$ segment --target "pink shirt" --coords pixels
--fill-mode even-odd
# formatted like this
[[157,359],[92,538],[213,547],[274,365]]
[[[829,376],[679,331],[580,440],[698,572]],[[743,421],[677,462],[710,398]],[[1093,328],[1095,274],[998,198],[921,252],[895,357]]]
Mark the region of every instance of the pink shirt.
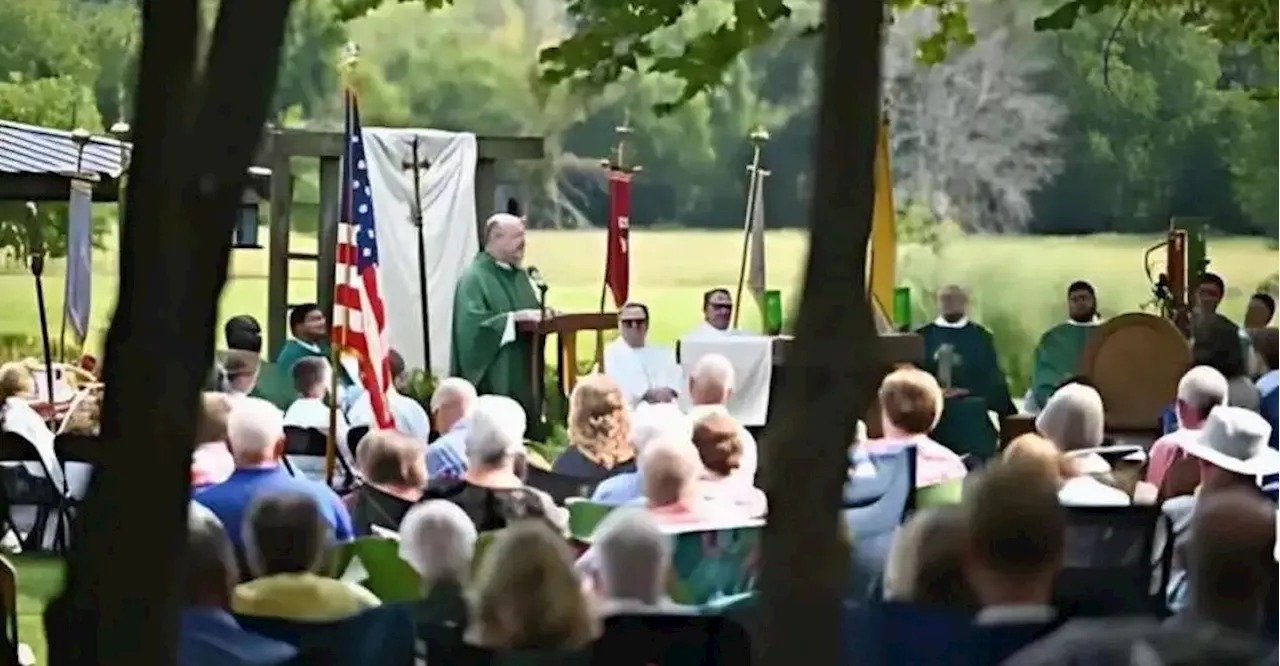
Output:
[[1175,431],[1161,437],[1152,445],[1149,451],[1148,464],[1144,480],[1158,488],[1171,467],[1176,462],[1188,456],[1182,448],[1182,442],[1198,438],[1200,430],[1180,428]]
[[914,445],[916,449],[916,487],[921,488],[931,486],[961,478],[967,474],[967,469],[960,457],[945,446],[925,435],[917,435],[903,438],[883,438],[870,440],[860,445],[861,449],[868,453],[888,453],[908,445]]
[[211,442],[197,445],[192,454],[191,471],[191,486],[202,486],[218,484],[223,482],[231,475],[235,468],[234,460],[226,444],[222,442]]

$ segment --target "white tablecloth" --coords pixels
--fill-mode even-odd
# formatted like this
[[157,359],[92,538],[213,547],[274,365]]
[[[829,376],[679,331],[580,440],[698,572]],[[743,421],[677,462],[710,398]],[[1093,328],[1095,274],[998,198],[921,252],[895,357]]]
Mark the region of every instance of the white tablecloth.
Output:
[[712,338],[706,337],[693,337],[680,340],[677,350],[678,361],[686,377],[690,376],[699,359],[708,354],[717,353],[727,358],[735,370],[735,384],[733,392],[726,406],[732,415],[745,426],[763,426],[767,420],[773,364],[773,338],[765,336],[738,335]]

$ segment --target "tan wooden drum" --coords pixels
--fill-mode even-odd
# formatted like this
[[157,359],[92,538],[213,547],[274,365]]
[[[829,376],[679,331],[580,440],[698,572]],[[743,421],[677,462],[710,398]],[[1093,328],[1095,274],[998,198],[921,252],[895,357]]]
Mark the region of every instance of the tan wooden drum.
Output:
[[1117,433],[1158,431],[1162,411],[1175,400],[1178,382],[1192,362],[1189,344],[1173,323],[1161,317],[1143,313],[1130,313],[1105,321],[1092,336],[1081,357],[1079,372],[1091,380],[1101,395],[1106,409],[1106,424],[1108,432]]

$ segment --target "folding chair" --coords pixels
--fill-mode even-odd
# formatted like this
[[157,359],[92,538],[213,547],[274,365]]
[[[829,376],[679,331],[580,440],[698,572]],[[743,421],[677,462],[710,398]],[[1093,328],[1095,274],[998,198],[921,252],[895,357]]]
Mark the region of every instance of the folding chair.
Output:
[[[906,446],[890,452],[871,454],[868,460],[875,471],[875,475],[850,477],[845,483],[842,500],[842,517],[856,546],[852,553],[856,571],[868,572],[874,576],[882,574],[895,532],[915,506],[917,497],[916,480],[916,446]],[[870,581],[865,586],[857,580],[850,591],[861,601],[869,591]]]
[[360,442],[371,429],[369,426],[353,426],[348,431],[346,439],[346,444],[348,449],[351,453],[352,459],[357,460],[358,448]]
[[601,504],[579,497],[570,497],[565,502],[569,517],[569,534],[573,539],[585,542],[590,541],[596,528],[615,507],[611,505]]
[[[285,426],[286,443],[284,465],[293,476],[309,476],[317,472],[322,481],[328,442],[327,434],[316,429],[291,426]],[[343,456],[335,452],[337,470],[341,479],[340,488],[348,489],[354,486],[356,478]]]
[[[18,539],[23,552],[45,551],[46,529],[52,517],[56,528],[62,524],[62,514],[65,500],[63,490],[57,487],[49,470],[33,444],[20,435],[10,432],[1,432],[0,437],[0,518],[0,537],[9,529]],[[34,507],[34,515],[31,526],[24,536],[22,526],[13,511],[27,507]],[[55,551],[66,545],[62,534],[56,534],[52,546]],[[28,466],[34,463],[38,466],[42,477],[32,473]]]
[[701,664],[705,666],[748,666],[751,662],[751,640],[745,628],[730,617],[717,615],[638,614],[608,616],[603,623],[603,632],[591,648],[591,663],[615,666],[647,666],[651,664]]
[[66,484],[63,510],[60,515],[59,526],[60,533],[69,541],[70,528],[71,522],[79,508],[83,495],[87,491],[89,476],[97,468],[101,461],[103,449],[97,436],[73,433],[62,433],[55,437],[54,444],[56,456],[61,467]]
[[598,482],[565,475],[541,469],[533,465],[528,465],[526,471],[526,484],[531,487],[542,491],[548,494],[558,506],[563,506],[569,497],[591,497]]
[[378,664],[382,666],[413,666],[415,634],[411,607],[401,604],[390,604],[367,610],[347,619],[329,622],[304,622],[273,618],[239,615],[235,617],[243,629],[293,645],[299,650],[299,656],[289,664],[306,664],[310,666],[348,666],[354,664]]
[[335,546],[330,552],[332,572],[340,579],[357,557],[366,577],[360,584],[386,603],[418,600],[423,596],[422,578],[399,555],[399,540],[380,537],[362,537],[353,541]]
[[[1167,529],[1167,521],[1158,506],[1134,505],[1118,507],[1069,507],[1064,563],[1055,585],[1055,603],[1070,616],[1166,615],[1167,611],[1165,596],[1170,574],[1173,548],[1172,539],[1167,539],[1159,558],[1155,557],[1156,530]],[[1153,561],[1156,565],[1153,583]]]

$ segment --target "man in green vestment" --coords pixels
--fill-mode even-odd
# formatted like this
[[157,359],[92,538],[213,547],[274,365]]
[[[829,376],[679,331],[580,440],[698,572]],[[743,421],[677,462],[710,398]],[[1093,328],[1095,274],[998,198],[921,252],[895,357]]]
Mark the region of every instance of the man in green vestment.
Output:
[[1085,281],[1075,281],[1068,287],[1067,294],[1068,317],[1066,321],[1051,328],[1042,335],[1035,349],[1028,409],[1036,412],[1046,404],[1051,394],[1066,380],[1078,374],[1079,360],[1091,336],[1101,322],[1097,312],[1096,293],[1091,284]]
[[992,335],[987,329],[967,318],[968,296],[961,287],[953,285],[940,290],[938,297],[939,318],[917,331],[924,343],[924,369],[933,374],[944,388],[946,400],[942,416],[933,434],[934,439],[961,454],[969,453],[981,459],[994,455],[998,434],[987,413],[992,410],[1002,417],[1015,414],[1017,410],[1011,399],[1006,378],[1000,368]]
[[[289,323],[292,336],[281,348],[270,371],[277,374],[271,381],[273,385],[286,383],[292,388],[292,367],[301,358],[316,357],[331,361],[330,327],[323,310],[315,303],[305,303],[293,307],[289,314]],[[356,384],[341,365],[336,369],[339,386],[339,402],[343,407],[350,405],[363,389]],[[263,375],[269,370],[264,368]]]
[[523,406],[529,419],[529,429],[536,432],[541,422],[541,408],[535,404],[532,371],[533,355],[536,351],[533,336],[518,331],[518,323],[538,320],[543,316],[534,285],[527,270],[522,266],[525,250],[525,228],[522,218],[501,212],[490,217],[485,223],[483,248],[464,271],[455,288],[450,357],[450,374],[471,381],[479,394],[496,394],[511,397]]

